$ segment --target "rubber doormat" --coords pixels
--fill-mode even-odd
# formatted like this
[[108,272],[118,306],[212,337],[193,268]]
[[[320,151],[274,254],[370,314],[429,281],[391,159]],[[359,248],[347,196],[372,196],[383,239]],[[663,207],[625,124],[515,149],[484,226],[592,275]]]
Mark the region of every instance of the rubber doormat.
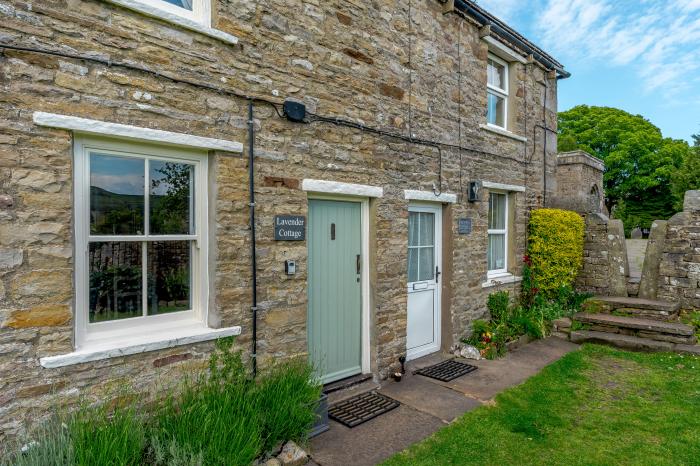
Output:
[[478,368],[477,367],[451,359],[434,365],[417,370],[414,373],[435,379],[444,382],[448,382],[474,371]]
[[390,398],[375,392],[367,392],[355,396],[332,405],[329,409],[328,414],[330,418],[348,427],[352,428],[390,411],[398,407],[400,403]]

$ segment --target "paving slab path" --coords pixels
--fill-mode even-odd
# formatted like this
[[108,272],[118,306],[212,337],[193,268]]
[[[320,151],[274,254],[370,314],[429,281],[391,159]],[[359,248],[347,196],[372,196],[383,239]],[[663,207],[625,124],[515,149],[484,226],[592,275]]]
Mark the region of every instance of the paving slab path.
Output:
[[439,362],[449,357],[438,353],[408,363],[406,374],[401,382],[386,381],[377,391],[400,402],[402,406],[352,429],[330,420],[330,430],[311,440],[311,456],[314,462],[321,466],[369,466],[377,464],[396,453],[425,438],[467,412],[489,402],[499,392],[523,382],[549,364],[559,359],[569,352],[577,349],[579,345],[557,338],[551,337],[528,344],[508,353],[504,358],[496,360],[464,361],[477,366],[478,370],[449,382],[442,382],[412,373],[416,370]]

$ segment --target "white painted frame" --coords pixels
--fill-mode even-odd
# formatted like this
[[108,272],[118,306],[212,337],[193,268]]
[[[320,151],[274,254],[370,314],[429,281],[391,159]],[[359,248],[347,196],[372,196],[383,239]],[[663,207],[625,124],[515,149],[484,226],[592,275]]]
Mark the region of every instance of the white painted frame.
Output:
[[103,1],[124,7],[150,17],[156,18],[181,27],[219,40],[225,43],[233,45],[238,43],[237,37],[217,29],[211,28],[212,20],[211,0],[193,0],[193,11],[189,11],[174,5],[170,5],[162,0],[103,0]]
[[[487,78],[487,94],[491,94],[504,99],[504,113],[503,117],[504,125],[502,126],[488,122],[488,113],[487,116],[487,126],[497,128],[504,130],[507,130],[508,126],[508,116],[510,77],[509,63],[489,52],[488,59],[493,61],[504,67],[504,82],[505,86],[504,88],[500,88],[488,83],[488,75]],[[487,112],[488,110],[488,99],[487,101]],[[487,68],[488,66],[488,60],[487,62]]]
[[371,326],[370,301],[370,252],[369,248],[370,236],[370,227],[369,198],[358,196],[348,196],[328,194],[321,192],[308,192],[308,199],[324,200],[344,202],[351,202],[360,203],[361,207],[361,252],[362,256],[361,269],[361,303],[362,307],[361,314],[361,370],[362,374],[371,374],[371,347],[370,343],[371,339],[370,334]]
[[383,197],[383,188],[375,186],[324,180],[308,179],[302,180],[302,189],[303,191],[333,195],[356,196],[374,198],[379,198]]
[[[442,206],[433,202],[411,202],[408,208],[409,212],[426,212],[435,214],[434,250],[435,258],[435,266],[439,267],[441,273],[441,277],[444,276],[443,263],[442,241],[443,229]],[[442,278],[436,284],[436,298],[434,304],[434,329],[435,341],[433,345],[414,352],[407,351],[406,356],[406,360],[413,360],[431,354],[440,350],[442,342],[441,334],[442,326]],[[408,247],[406,253],[408,259]]]
[[191,0],[192,4],[192,11],[169,3],[164,0],[129,0],[129,2],[135,6],[141,5],[144,7],[149,7],[153,9],[160,10],[167,14],[182,17],[198,23],[207,27],[211,27],[211,0]]
[[[100,345],[106,341],[122,341],[126,347],[136,333],[157,335],[164,325],[180,324],[185,327],[206,325],[208,312],[208,197],[207,153],[117,140],[78,135],[74,140],[75,285],[76,294],[75,313],[75,349]],[[191,265],[191,291],[193,310],[152,316],[144,316],[97,323],[89,323],[89,268],[88,259],[90,236],[90,215],[89,211],[90,185],[89,156],[92,151],[126,157],[186,162],[194,165],[195,199],[195,233],[188,235],[158,235],[120,236],[93,235],[94,240],[106,241],[189,240],[193,242]],[[148,221],[148,207],[146,203],[144,221]]]
[[[501,276],[508,274],[509,239],[509,218],[510,206],[509,193],[505,191],[493,190],[489,190],[489,211],[490,209],[490,196],[493,194],[503,195],[505,199],[505,203],[504,214],[505,216],[504,229],[487,229],[487,235],[504,235],[504,267],[499,269],[487,270],[487,278],[492,279],[490,278]],[[487,252],[488,250],[488,239],[487,241]],[[490,216],[490,212],[487,220]]]
[[218,150],[243,153],[243,145],[239,142],[205,137],[122,124],[65,115],[42,112],[33,112],[33,120],[36,125],[40,126],[64,129],[101,137],[110,136],[136,141],[153,142],[161,145],[181,148],[186,147],[196,149]]

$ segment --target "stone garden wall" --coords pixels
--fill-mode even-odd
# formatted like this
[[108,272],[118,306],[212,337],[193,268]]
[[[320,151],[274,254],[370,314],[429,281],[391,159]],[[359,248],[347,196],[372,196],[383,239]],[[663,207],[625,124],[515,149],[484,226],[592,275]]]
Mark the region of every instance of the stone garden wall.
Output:
[[[256,128],[260,361],[306,354],[306,243],[275,243],[272,226],[275,214],[307,215],[307,193],[299,188],[304,177],[384,187],[384,197],[371,203],[372,258],[371,363],[375,376],[386,377],[406,349],[407,202],[403,189],[431,191],[441,178],[443,192],[458,194],[458,203],[445,207],[450,248],[445,251],[444,307],[447,311],[443,347],[470,333],[470,322],[485,315],[486,296],[497,288],[485,288],[488,202],[467,203],[464,195],[469,179],[526,187],[513,196],[512,257],[523,256],[529,210],[544,204],[544,172],[554,180],[556,139],[556,78],[535,63],[513,63],[510,108],[512,132],[529,138],[524,141],[485,130],[487,46],[475,24],[456,15],[443,13],[440,1],[413,2],[410,20],[408,2],[394,0],[378,2],[214,0],[214,27],[240,38],[235,46],[99,0],[49,0],[38,2],[0,0],[0,37],[3,43],[64,52],[151,68],[151,73],[79,59],[6,49],[0,56],[0,442],[59,407],[73,405],[83,397],[91,401],[110,399],[116,387],[130,385],[141,391],[179,377],[176,370],[201,366],[212,345],[198,344],[52,369],[41,368],[39,358],[74,351],[74,281],[72,132],[33,125],[32,113],[41,111],[242,142],[247,142],[247,100],[204,88],[210,86],[282,102],[286,97],[303,101],[312,113],[353,119],[384,130],[468,146],[467,150],[444,150],[440,162],[436,150],[346,128],[286,122],[270,106],[256,104],[254,124]],[[250,250],[247,159],[241,154],[213,152],[209,155],[211,288],[209,326],[243,326],[239,344],[247,351],[251,336]],[[469,235],[457,235],[458,218],[471,218],[473,227]],[[283,260],[296,259],[299,271],[295,276],[284,275]],[[165,79],[163,75],[188,80],[201,86]],[[521,264],[514,260],[510,269],[517,274]]]
[[610,220],[604,214],[596,213],[586,215],[584,246],[583,265],[576,282],[576,288],[580,291],[605,296],[627,296],[625,267],[626,263],[624,231],[620,220]]

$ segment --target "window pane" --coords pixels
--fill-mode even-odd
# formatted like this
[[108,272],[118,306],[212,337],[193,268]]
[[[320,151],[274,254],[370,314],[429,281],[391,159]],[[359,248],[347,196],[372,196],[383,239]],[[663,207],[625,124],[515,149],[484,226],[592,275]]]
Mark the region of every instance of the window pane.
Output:
[[420,233],[419,244],[422,246],[432,246],[434,243],[434,229],[435,215],[431,213],[420,213]]
[[487,119],[488,123],[501,127],[505,128],[505,99],[502,97],[489,92],[488,94],[487,109]]
[[150,192],[149,204],[150,208],[150,234],[194,234],[193,221],[194,166],[189,164],[152,160],[149,162]]
[[415,212],[409,212],[409,220],[408,243],[409,246],[417,246],[419,243],[419,213]]
[[99,154],[90,154],[90,230],[92,234],[101,235],[131,235],[144,233],[144,183],[145,163],[144,159],[130,158]]
[[488,264],[488,270],[497,270],[505,268],[505,234],[489,234],[489,241],[487,258]]
[[89,282],[90,287],[89,298],[89,322],[91,323],[142,316],[143,312],[142,301],[142,242],[98,242],[89,244]]
[[408,282],[410,283],[418,281],[418,253],[419,249],[415,248],[409,248],[408,253]]
[[491,193],[489,199],[489,221],[488,228],[491,229],[502,230],[506,228],[506,195],[498,193]]
[[162,0],[167,3],[192,11],[192,4],[193,0]]
[[489,84],[505,91],[506,89],[506,72],[505,67],[501,64],[489,58],[487,68],[487,72],[488,84]]
[[149,243],[148,248],[148,315],[153,315],[192,309],[191,300],[191,275],[190,271],[191,255],[191,241],[166,241]]
[[430,247],[419,248],[419,259],[420,263],[419,272],[419,281],[428,280],[432,280],[434,277],[434,248]]

